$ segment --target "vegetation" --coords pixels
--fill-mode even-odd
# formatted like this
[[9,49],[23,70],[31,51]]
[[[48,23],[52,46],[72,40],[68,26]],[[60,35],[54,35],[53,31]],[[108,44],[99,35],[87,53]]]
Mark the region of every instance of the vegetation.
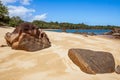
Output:
[[[70,23],[64,22],[65,23],[52,22],[48,22],[37,20],[33,20],[35,21],[31,22],[40,28],[45,29],[62,29],[64,31],[67,29],[113,29],[115,27],[119,27],[117,26],[109,26],[111,25],[105,26],[90,26],[83,23],[77,24]],[[0,25],[8,25],[14,27],[18,25],[23,22],[25,22],[18,16],[14,16],[10,18],[8,15],[9,14],[8,11],[7,7],[3,5],[1,1],[0,2]]]
[[6,6],[2,4],[1,0],[0,3],[0,25],[8,25],[14,27],[23,22],[23,21],[20,17],[16,16],[10,18],[8,15],[9,14],[8,10]]
[[9,22],[9,26],[15,27],[16,26],[23,22],[25,22],[18,16],[14,16],[10,18]]
[[1,20],[0,24],[2,24],[6,23],[9,18],[8,14],[8,10],[6,6],[3,5],[1,1],[0,2],[0,22]]
[[32,23],[39,27],[39,28],[46,29],[63,29],[61,30],[69,29],[112,29],[116,27],[120,27],[118,26],[113,26],[109,25],[105,26],[97,26],[99,25],[95,26],[90,26],[83,23],[79,24],[68,23],[64,23],[52,22],[48,22],[36,20],[35,19]]

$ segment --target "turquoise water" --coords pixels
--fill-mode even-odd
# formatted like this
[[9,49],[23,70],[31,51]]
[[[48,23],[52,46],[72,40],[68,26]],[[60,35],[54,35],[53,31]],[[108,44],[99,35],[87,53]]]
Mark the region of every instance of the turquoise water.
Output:
[[[78,30],[74,29],[67,29],[66,32],[69,33],[81,32],[84,33],[82,32],[92,33],[92,32],[96,34],[102,34],[106,32],[109,32],[111,30],[107,30],[101,29],[102,30],[98,29],[82,29]],[[61,29],[57,29],[55,30],[46,30],[49,31],[58,32],[62,32],[62,30]]]

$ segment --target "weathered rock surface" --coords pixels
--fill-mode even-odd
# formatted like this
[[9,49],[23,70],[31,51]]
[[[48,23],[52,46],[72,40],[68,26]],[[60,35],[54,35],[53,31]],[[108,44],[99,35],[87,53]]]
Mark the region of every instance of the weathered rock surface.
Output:
[[105,32],[104,35],[112,35],[114,33],[111,31],[109,32]]
[[116,73],[119,74],[120,74],[120,65],[118,65],[115,70]]
[[79,67],[82,71],[90,74],[103,73],[110,73],[116,71],[114,70],[115,68],[115,64],[114,59],[112,55],[113,54],[111,54],[107,52],[94,51],[90,50],[80,49],[70,49],[68,53],[69,58],[78,66],[79,66]]
[[14,49],[21,50],[31,51],[35,51],[50,47],[51,45],[51,44],[48,37],[46,33],[41,30],[40,31],[37,27],[30,23],[23,23],[21,24],[17,27],[16,28],[12,33],[6,33],[5,38],[8,45]]
[[104,35],[111,35],[115,38],[116,38],[120,39],[120,28],[114,28],[112,31],[104,33]]
[[97,35],[93,32],[89,33],[90,37],[91,36]]

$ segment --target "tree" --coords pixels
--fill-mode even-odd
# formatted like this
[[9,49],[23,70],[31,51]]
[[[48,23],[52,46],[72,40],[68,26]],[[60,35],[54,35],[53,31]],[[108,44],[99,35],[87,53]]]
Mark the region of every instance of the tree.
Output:
[[7,7],[3,5],[1,1],[0,2],[0,25],[5,25],[7,21],[8,24],[9,20],[8,11]]
[[18,16],[15,16],[11,17],[11,18],[9,22],[9,25],[13,27],[17,26],[18,25],[23,22],[25,22]]
[[8,11],[7,7],[3,5],[1,1],[0,2],[0,20],[3,21],[4,17],[7,16],[8,16]]

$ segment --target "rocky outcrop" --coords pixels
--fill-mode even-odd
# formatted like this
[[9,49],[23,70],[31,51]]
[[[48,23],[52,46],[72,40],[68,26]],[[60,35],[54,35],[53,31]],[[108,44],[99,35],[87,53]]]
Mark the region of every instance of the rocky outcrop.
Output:
[[119,38],[120,40],[120,28],[114,28],[112,31],[104,33],[104,35],[111,35],[115,38]]
[[12,49],[22,50],[31,51],[35,51],[50,47],[51,45],[51,44],[48,37],[46,33],[39,29],[34,25],[30,23],[23,23],[21,24],[17,27],[15,29],[12,33],[6,33],[5,38],[7,43],[11,48],[12,46]]
[[97,35],[93,32],[89,33],[90,37],[91,36]]
[[78,67],[79,65],[79,67],[82,71],[90,74],[103,73],[109,73],[114,72],[115,66],[114,58],[113,58],[112,54],[111,54],[107,52],[94,51],[90,50],[80,49],[70,49],[68,53],[69,58],[74,62],[72,63],[75,63]]
[[119,74],[120,74],[120,65],[118,65],[115,70],[116,73]]
[[105,32],[104,35],[112,35],[113,33],[113,31],[109,31],[111,32]]
[[88,37],[89,35],[92,36],[97,35],[93,32],[89,32],[91,33],[85,32],[75,32],[75,34],[80,34],[84,36],[84,37]]

